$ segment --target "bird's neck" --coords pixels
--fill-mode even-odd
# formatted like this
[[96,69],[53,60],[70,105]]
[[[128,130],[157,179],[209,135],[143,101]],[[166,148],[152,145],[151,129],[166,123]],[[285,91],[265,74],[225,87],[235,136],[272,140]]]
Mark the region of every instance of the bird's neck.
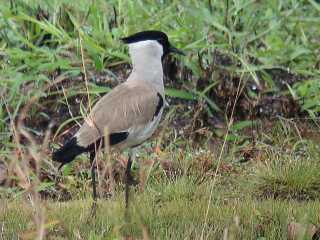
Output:
[[150,83],[155,89],[156,90],[162,94],[164,93],[163,72],[163,68],[162,64],[161,57],[153,56],[149,54],[143,54],[143,52],[133,52],[135,53],[131,53],[131,56],[133,69],[130,76],[128,80],[143,81]]

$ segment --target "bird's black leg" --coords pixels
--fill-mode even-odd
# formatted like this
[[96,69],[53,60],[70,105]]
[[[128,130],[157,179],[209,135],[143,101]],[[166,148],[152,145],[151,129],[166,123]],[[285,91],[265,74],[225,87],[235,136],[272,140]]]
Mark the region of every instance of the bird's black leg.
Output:
[[129,188],[132,183],[133,179],[131,173],[131,168],[132,162],[131,155],[130,153],[129,158],[127,164],[125,175],[125,205],[126,211],[129,207]]
[[92,183],[93,193],[93,200],[96,201],[97,199],[96,182],[96,176],[95,171],[96,167],[95,160],[95,153],[93,152],[90,153],[91,170]]
[[96,175],[95,171],[96,167],[95,160],[95,152],[90,152],[91,171],[92,184],[93,192],[93,204],[91,210],[91,215],[94,216],[95,216],[97,203],[97,198],[96,181]]

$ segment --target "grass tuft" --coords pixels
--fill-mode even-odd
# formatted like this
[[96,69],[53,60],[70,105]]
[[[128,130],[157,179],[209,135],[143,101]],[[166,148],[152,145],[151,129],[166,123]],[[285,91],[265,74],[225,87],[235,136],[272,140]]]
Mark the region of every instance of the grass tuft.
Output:
[[261,165],[258,170],[257,178],[258,180],[257,187],[260,197],[278,199],[295,199],[299,201],[302,201],[319,199],[320,195],[320,173],[318,170],[320,166],[320,161],[319,156],[315,151],[316,147],[312,147],[313,143],[308,143],[308,148],[315,148],[311,152],[310,156],[293,154],[280,154],[270,155],[270,159],[268,163]]

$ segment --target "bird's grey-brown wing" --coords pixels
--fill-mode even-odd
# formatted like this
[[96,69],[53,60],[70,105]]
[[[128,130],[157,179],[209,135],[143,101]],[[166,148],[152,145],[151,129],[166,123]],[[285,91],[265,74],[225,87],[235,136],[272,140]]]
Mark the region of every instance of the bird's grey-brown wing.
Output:
[[87,147],[100,139],[104,134],[107,128],[107,132],[114,135],[125,132],[134,127],[144,125],[153,120],[154,117],[159,114],[160,109],[162,108],[163,102],[162,96],[158,93],[148,84],[137,83],[137,84],[127,82],[118,86],[109,93],[103,97],[97,102],[89,116],[86,118],[84,123],[76,134],[78,144],[83,147]]

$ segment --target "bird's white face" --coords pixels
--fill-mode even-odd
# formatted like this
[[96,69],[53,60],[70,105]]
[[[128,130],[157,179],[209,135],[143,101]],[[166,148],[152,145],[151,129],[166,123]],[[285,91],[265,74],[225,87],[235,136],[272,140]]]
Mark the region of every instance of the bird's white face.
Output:
[[157,41],[153,40],[144,40],[146,41],[141,41],[129,44],[129,52],[131,56],[140,56],[148,58],[151,57],[157,58],[161,59],[161,58],[163,54],[163,48],[161,44]]

